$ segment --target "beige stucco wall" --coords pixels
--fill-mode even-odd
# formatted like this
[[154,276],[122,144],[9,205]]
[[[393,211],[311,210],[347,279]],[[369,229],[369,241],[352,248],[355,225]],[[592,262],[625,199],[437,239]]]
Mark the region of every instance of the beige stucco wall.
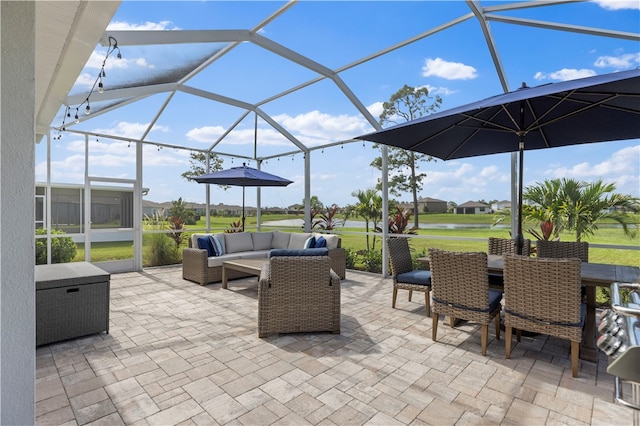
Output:
[[0,6],[0,343],[0,425],[30,425],[35,423],[35,307],[34,262],[34,194],[35,58],[35,2],[1,1]]

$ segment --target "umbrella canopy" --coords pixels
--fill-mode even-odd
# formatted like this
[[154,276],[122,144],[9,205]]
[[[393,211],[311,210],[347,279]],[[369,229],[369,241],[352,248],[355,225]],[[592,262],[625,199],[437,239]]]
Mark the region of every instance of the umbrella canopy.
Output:
[[224,185],[235,186],[239,186],[243,187],[242,222],[242,229],[244,232],[245,214],[245,205],[244,188],[248,186],[251,187],[271,187],[275,186],[284,187],[292,183],[292,181],[283,178],[254,168],[248,167],[244,164],[240,167],[234,167],[224,170],[198,176],[193,178],[196,182],[200,183]]
[[520,89],[455,108],[430,115],[356,138],[424,153],[445,160],[500,153],[519,151],[518,220],[517,241],[520,250],[522,242],[522,170],[523,150],[548,148],[588,143],[640,138],[640,69],[626,71],[543,85],[530,88],[524,84]]

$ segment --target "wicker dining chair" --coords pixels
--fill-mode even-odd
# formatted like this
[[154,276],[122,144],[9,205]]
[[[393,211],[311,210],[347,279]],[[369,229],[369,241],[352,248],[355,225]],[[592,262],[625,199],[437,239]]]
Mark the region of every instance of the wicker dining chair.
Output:
[[569,340],[571,344],[572,377],[577,377],[578,367],[579,345],[582,339],[582,329],[586,312],[581,303],[580,289],[581,279],[581,261],[577,258],[570,259],[530,258],[507,254],[504,257],[504,319],[506,334],[505,340],[506,358],[509,359],[511,355],[511,341],[513,329],[530,331]]
[[418,270],[414,269],[408,242],[407,238],[401,237],[387,237],[387,245],[389,254],[393,283],[392,308],[395,308],[396,304],[398,290],[409,290],[408,301],[411,301],[413,291],[424,292],[425,298],[426,315],[430,317],[431,313],[430,293],[431,289],[431,272],[426,270]]
[[[517,249],[516,240],[503,238],[490,237],[488,240],[488,255],[502,255],[508,253],[513,254],[517,254]],[[499,289],[503,289],[503,274],[489,273],[489,282],[490,288]],[[522,254],[524,256],[530,256],[531,250],[531,239],[524,239],[523,243]]]
[[539,240],[537,243],[537,258],[578,258],[583,262],[588,262],[588,258],[589,246],[588,242],[561,241],[545,240]]
[[488,338],[488,326],[492,319],[495,319],[496,338],[500,340],[500,317],[502,293],[496,290],[489,289],[487,266],[487,254],[483,252],[451,252],[430,248],[429,252],[432,277],[432,340],[436,341],[439,314],[449,316],[451,327],[455,326],[456,319],[464,319],[482,324],[481,337],[481,347],[482,355],[486,355],[486,350]]

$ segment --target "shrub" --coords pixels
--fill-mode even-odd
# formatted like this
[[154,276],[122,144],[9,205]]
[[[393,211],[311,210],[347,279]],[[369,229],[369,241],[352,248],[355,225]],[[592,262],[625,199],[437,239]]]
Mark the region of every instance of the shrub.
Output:
[[345,250],[346,262],[346,268],[349,269],[355,269],[356,262],[357,256],[356,251],[350,248],[346,248]]
[[148,236],[150,243],[145,255],[145,266],[159,266],[180,263],[179,254],[174,243],[165,233],[155,233]]
[[[51,237],[51,263],[66,263],[71,262],[76,255],[77,251],[77,246],[71,237]],[[47,238],[36,238],[35,243],[35,264],[47,264]],[[42,228],[40,229],[36,229],[36,235],[47,235],[47,229]],[[50,234],[61,235],[67,234],[65,232],[58,230],[52,230]]]
[[363,263],[365,266],[365,270],[369,272],[378,273],[382,273],[382,255],[381,251],[373,250],[368,251],[364,251],[362,254],[363,258]]

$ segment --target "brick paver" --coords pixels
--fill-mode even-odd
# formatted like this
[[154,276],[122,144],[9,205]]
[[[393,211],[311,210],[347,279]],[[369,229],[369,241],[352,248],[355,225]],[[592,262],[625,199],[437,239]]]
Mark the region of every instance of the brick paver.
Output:
[[504,359],[504,334],[498,342],[491,327],[486,358],[480,355],[480,327],[465,321],[452,330],[445,321],[438,329],[438,342],[431,341],[431,318],[427,318],[420,297],[409,303],[401,291],[396,309],[391,309],[391,281],[374,274],[350,271],[342,284],[341,335],[319,333],[289,334],[260,339],[257,334],[257,285],[255,277],[236,281],[227,291],[218,284],[202,286],[181,279],[181,267],[149,268],[141,273],[112,274],[110,332],[37,348],[36,410],[37,424],[234,424],[247,425],[270,424],[518,424],[632,424],[632,411],[613,403],[611,375],[606,374],[607,359],[602,353],[599,363],[580,362],[579,378],[571,378],[568,343],[544,336],[526,337],[514,347],[511,360]]

